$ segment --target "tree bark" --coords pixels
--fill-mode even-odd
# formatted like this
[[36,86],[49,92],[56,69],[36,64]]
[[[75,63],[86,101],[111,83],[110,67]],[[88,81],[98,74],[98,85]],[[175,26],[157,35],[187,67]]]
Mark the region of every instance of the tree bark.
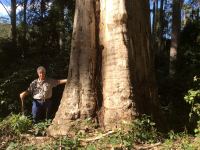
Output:
[[136,114],[134,109],[135,107],[131,82],[130,70],[129,57],[129,50],[127,46],[128,41],[127,20],[127,12],[125,4],[125,0],[100,0],[100,15],[101,13],[100,20],[100,43],[103,47],[102,56],[102,72],[103,94],[103,105],[101,111],[101,124],[106,128],[112,128],[119,127],[121,122],[126,121],[130,122]]
[[172,21],[172,29],[171,40],[170,53],[170,57],[169,74],[170,76],[174,76],[174,75],[176,71],[175,66],[177,58],[177,51],[180,37],[181,21],[181,9],[183,1],[184,0],[173,0]]
[[154,36],[156,33],[157,17],[158,4],[158,0],[154,0],[153,3],[153,13],[152,26],[152,35]]
[[105,128],[112,129],[120,126],[122,121],[131,122],[139,111],[140,114],[145,113],[156,116],[159,111],[158,109],[157,92],[155,84],[154,63],[153,51],[152,53],[150,38],[151,34],[150,29],[150,19],[149,0],[109,0],[111,1],[101,0],[100,34],[100,43],[104,48],[102,52],[102,71],[103,93],[103,104],[101,112],[102,114],[102,119],[101,121]]
[[161,0],[160,3],[160,11],[159,20],[159,24],[158,39],[158,49],[159,53],[158,51],[158,55],[159,57],[162,52],[163,54],[164,44],[163,40],[164,34],[164,19],[165,15],[164,8],[164,0]]
[[[99,21],[97,15],[95,21],[95,11],[98,15],[98,8],[95,7],[96,0],[77,0],[76,5],[73,32],[71,53],[69,70],[68,73],[68,83],[66,84],[59,108],[53,121],[53,125],[49,126],[49,135],[63,135],[67,134],[70,121],[81,118],[82,119],[95,116],[96,98],[96,90],[97,82],[94,81],[96,75],[102,83],[102,90],[103,101],[101,107],[99,118],[100,125],[108,129],[112,129],[121,127],[121,123],[126,122],[131,122],[138,113],[148,113],[149,115],[158,113],[157,90],[156,92],[154,69],[154,61],[150,38],[151,34],[150,29],[150,21],[149,0],[100,0],[100,14]],[[97,73],[98,68],[94,66],[100,62],[102,62],[100,69],[101,75]],[[99,56],[97,56],[97,48]]]
[[159,107],[158,109],[159,103],[157,97],[157,91],[155,78],[154,61],[154,57],[155,53],[152,48],[150,23],[150,19],[149,0],[130,0],[126,1],[126,5],[128,14],[128,22],[127,26],[128,30],[128,36],[129,58],[130,70],[134,94],[134,100],[136,104],[136,109],[139,114],[145,113],[154,117],[158,123]]
[[26,37],[27,33],[27,11],[26,13],[27,9],[27,4],[28,0],[24,0],[23,3],[23,36],[22,51],[22,55],[25,56],[26,55],[27,45],[27,41]]
[[95,13],[94,9],[95,1],[93,0],[77,0],[76,3],[74,22],[73,28],[72,43],[70,61],[69,69],[68,74],[68,81],[66,84],[58,111],[57,112],[53,121],[53,125],[50,126],[48,131],[50,135],[63,135],[67,134],[70,125],[69,121],[77,119],[82,119],[95,116],[96,101],[95,79],[96,55],[95,24]]
[[16,44],[16,39],[17,35],[16,26],[16,0],[11,0],[11,26],[12,26],[11,30],[12,38],[13,45],[15,48]]

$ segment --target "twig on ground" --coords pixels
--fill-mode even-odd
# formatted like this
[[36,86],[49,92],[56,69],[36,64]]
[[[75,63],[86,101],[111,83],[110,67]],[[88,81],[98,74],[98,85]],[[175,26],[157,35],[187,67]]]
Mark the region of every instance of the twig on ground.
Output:
[[106,133],[98,136],[96,137],[89,138],[85,139],[80,139],[80,141],[88,142],[98,140],[108,135],[115,133],[114,131],[110,131]]

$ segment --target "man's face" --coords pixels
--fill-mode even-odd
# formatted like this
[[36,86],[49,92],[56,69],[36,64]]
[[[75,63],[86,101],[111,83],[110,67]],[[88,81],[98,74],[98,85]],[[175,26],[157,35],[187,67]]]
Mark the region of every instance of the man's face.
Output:
[[45,72],[42,70],[38,70],[40,71],[37,71],[39,79],[42,80],[46,79],[45,78]]

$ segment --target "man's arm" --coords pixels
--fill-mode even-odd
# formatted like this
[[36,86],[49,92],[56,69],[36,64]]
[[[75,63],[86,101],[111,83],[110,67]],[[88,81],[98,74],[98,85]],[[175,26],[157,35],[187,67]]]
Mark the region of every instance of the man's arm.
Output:
[[67,79],[60,79],[62,80],[58,80],[58,85],[63,84],[67,82]]
[[20,99],[23,100],[24,100],[24,98],[30,93],[27,91],[22,91],[24,92],[20,93]]
[[21,107],[21,111],[23,115],[24,112],[24,98],[30,93],[27,91],[22,91],[24,92],[20,93]]

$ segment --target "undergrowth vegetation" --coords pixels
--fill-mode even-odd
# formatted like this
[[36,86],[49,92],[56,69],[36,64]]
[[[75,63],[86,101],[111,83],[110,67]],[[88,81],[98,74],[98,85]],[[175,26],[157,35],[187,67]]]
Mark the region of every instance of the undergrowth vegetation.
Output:
[[[111,131],[106,132],[99,128],[92,119],[80,120],[75,123],[68,135],[55,138],[50,137],[46,136],[46,131],[51,121],[49,120],[44,121],[37,124],[33,124],[30,118],[26,116],[18,114],[12,114],[5,119],[0,122],[0,137],[1,141],[0,149],[16,150],[35,150],[39,149],[44,150],[52,150],[63,149],[67,150],[84,149],[88,150],[105,149],[141,149],[142,147],[146,149],[150,149],[155,147],[163,150],[168,149],[179,149],[196,150],[200,145],[200,135],[196,133],[196,137],[189,135],[186,131],[181,133],[174,133],[174,131],[171,131],[167,134],[161,133],[157,131],[154,123],[149,116],[143,115],[130,124],[123,122],[121,128]],[[76,127],[78,123],[80,126]],[[36,139],[39,138],[39,140]]]
[[190,122],[190,123],[195,124],[194,131],[194,132],[196,135],[200,134],[200,77],[195,76],[193,80],[193,86],[189,91],[188,89],[188,93],[187,93],[184,98],[187,103],[191,105],[191,110],[189,114]]

